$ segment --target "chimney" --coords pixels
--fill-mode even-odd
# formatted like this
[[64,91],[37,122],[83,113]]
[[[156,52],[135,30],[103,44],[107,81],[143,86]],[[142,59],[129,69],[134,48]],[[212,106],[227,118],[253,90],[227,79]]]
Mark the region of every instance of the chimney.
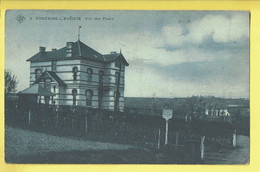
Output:
[[109,53],[111,54],[116,54],[117,52],[116,51],[112,51],[112,52]]
[[56,51],[57,49],[56,48],[52,48],[52,51]]
[[66,57],[72,57],[73,55],[73,42],[67,42],[66,49]]
[[41,45],[39,48],[39,52],[42,53],[44,53],[46,48],[45,47],[41,47]]

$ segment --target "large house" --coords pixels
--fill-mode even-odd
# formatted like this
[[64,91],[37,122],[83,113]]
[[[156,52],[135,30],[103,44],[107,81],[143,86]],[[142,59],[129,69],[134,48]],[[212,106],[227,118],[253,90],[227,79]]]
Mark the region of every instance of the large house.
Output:
[[85,106],[89,107],[124,111],[124,94],[125,72],[125,66],[129,65],[120,50],[120,53],[112,52],[109,54],[101,54],[78,40],[75,42],[67,42],[65,47],[58,49],[53,49],[47,52],[45,47],[40,47],[39,52],[27,60],[30,62],[30,86],[37,84],[56,95],[52,97],[46,96],[38,96],[38,102],[40,103],[60,105],[66,105]]

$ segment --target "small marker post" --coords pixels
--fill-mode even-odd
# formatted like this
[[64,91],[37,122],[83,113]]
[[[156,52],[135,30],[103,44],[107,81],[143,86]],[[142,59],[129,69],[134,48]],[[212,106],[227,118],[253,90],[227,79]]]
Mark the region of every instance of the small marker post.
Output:
[[168,143],[168,122],[170,118],[171,120],[172,116],[172,110],[170,109],[163,109],[162,117],[165,119],[166,123],[165,138],[165,145],[169,144]]

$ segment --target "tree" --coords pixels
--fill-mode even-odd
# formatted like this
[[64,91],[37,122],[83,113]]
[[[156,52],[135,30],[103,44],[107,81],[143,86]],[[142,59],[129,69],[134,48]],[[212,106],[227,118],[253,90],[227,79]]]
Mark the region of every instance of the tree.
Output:
[[7,69],[6,71],[5,69],[5,93],[12,93],[16,92],[16,88],[18,83],[16,75],[12,74],[12,72],[11,71]]
[[193,97],[190,97],[184,102],[186,107],[186,113],[191,115],[196,118],[199,118],[201,114],[202,115],[203,115],[206,107],[206,104],[203,98],[204,97],[191,96]]

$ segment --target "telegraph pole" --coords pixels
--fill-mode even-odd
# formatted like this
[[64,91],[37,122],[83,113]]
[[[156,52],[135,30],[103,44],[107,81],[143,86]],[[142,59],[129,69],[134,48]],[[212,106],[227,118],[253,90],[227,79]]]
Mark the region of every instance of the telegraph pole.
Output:
[[[119,67],[119,72],[117,78],[118,76],[117,81],[116,91],[115,100],[114,111],[116,111],[120,108],[118,107],[119,101],[119,94],[120,80],[121,76],[122,64],[120,60],[118,61]],[[120,51],[120,56],[121,54],[121,49]]]
[[80,40],[80,30],[81,26],[79,26],[78,31],[78,40]]

